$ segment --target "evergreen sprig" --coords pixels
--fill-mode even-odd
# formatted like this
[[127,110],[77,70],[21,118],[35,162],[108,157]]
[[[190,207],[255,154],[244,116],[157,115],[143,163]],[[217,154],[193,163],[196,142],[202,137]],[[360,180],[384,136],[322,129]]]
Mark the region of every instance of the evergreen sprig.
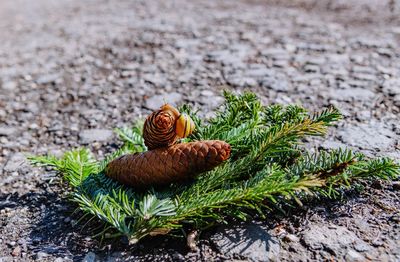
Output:
[[136,192],[108,178],[104,173],[105,166],[113,159],[123,154],[146,151],[141,132],[141,125],[137,124],[132,128],[116,129],[117,134],[123,142],[123,146],[101,161],[95,161],[88,149],[69,151],[60,159],[50,156],[36,156],[29,158],[33,164],[51,167],[60,173],[70,186],[70,197],[84,213],[98,218],[106,224],[107,237],[127,236],[132,244],[148,235],[166,234],[183,227],[202,229],[214,224],[226,221],[227,217],[243,219],[256,212],[263,216],[265,209],[282,204],[292,199],[301,204],[301,198],[305,195],[322,195],[328,197],[337,197],[341,188],[348,188],[359,180],[382,179],[393,179],[400,175],[400,166],[389,158],[367,159],[361,154],[345,149],[309,153],[302,146],[303,139],[312,136],[323,136],[329,127],[342,116],[336,108],[329,108],[315,114],[308,113],[304,108],[294,105],[284,107],[280,105],[263,106],[255,94],[249,92],[239,96],[229,92],[224,92],[225,102],[216,112],[216,116],[205,122],[186,104],[179,109],[190,114],[196,125],[196,132],[184,141],[211,139],[221,139],[231,144],[232,150],[231,158],[224,164],[200,176],[190,184],[171,185],[161,190],[152,189],[145,192]]

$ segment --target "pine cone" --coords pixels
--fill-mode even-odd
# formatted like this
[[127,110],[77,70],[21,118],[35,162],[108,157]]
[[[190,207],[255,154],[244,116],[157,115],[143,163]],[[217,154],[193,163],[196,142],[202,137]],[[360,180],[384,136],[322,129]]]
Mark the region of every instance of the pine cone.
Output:
[[223,141],[213,140],[203,141],[172,145],[174,146],[160,148],[140,153],[125,155],[118,158],[109,163],[106,169],[106,175],[126,185],[142,189],[151,186],[159,186],[191,179],[198,174],[212,169],[229,158],[231,149],[229,144]]
[[173,145],[177,142],[179,138],[183,138],[189,136],[193,132],[194,128],[194,124],[190,117],[184,114],[180,114],[178,110],[169,104],[165,104],[158,110],[149,115],[146,119],[144,124],[143,133],[143,137],[145,141],[145,144],[149,150]]

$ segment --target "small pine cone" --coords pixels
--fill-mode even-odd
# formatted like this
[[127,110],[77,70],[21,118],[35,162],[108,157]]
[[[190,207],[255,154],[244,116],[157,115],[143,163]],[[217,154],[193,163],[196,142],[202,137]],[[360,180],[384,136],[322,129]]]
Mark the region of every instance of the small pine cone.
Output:
[[182,114],[174,107],[168,104],[166,104],[159,108],[161,109],[155,111],[146,118],[143,129],[143,137],[146,145],[149,150],[155,149],[157,148],[170,146],[177,143],[180,138],[184,138],[190,135],[194,131],[195,127],[194,123],[190,117],[186,114]]
[[176,143],[178,139],[175,130],[176,126],[176,122],[180,115],[179,111],[175,108],[168,104],[166,104],[159,109],[160,110],[155,111],[146,118],[143,129],[143,137],[146,145],[149,150],[162,147],[170,146]]
[[168,147],[160,148],[140,153],[124,155],[110,162],[106,168],[106,175],[118,181],[123,184],[140,189],[146,188],[152,186],[160,186],[191,179],[200,173],[211,170],[229,158],[231,149],[229,144],[223,141],[215,140],[209,140],[207,141],[200,141],[188,143],[178,144]]

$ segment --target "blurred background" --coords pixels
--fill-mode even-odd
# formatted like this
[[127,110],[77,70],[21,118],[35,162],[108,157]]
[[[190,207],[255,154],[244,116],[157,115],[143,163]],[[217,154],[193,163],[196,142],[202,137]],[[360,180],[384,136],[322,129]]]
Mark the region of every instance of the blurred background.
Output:
[[[371,155],[387,155],[400,159],[400,109],[400,2],[396,0],[295,0],[203,1],[59,0],[1,0],[0,5],[0,211],[0,262],[15,258],[47,260],[80,258],[99,247],[97,241],[72,229],[74,217],[70,217],[71,206],[57,197],[60,187],[47,185],[55,176],[32,169],[26,162],[24,153],[59,155],[69,148],[89,145],[99,158],[119,146],[112,128],[126,126],[160,106],[164,101],[174,104],[188,103],[198,107],[202,116],[209,116],[222,100],[221,91],[227,89],[241,92],[245,90],[256,92],[264,103],[301,104],[312,111],[331,105],[341,109],[346,117],[328,139],[319,141],[318,147],[330,148],[346,145]],[[400,260],[398,236],[387,236],[386,247],[378,246],[359,251],[362,258]],[[164,248],[158,251],[169,259],[181,256],[185,259],[201,260],[202,253],[189,257]],[[318,258],[324,258],[322,251],[313,251],[305,245],[303,253]],[[359,237],[376,237],[377,229],[371,233],[369,229]],[[387,230],[399,234],[399,229],[390,224]],[[346,255],[338,251],[333,255],[340,259]],[[153,259],[157,258],[138,255],[137,259]],[[289,247],[281,246],[283,257]],[[392,197],[398,202],[399,192]]]

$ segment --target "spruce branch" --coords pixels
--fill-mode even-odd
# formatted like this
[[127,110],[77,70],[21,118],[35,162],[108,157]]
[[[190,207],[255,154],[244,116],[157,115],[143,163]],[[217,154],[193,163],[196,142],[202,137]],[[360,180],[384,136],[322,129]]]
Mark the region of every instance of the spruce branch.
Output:
[[146,150],[146,147],[144,143],[144,138],[143,140],[142,134],[143,122],[138,122],[131,128],[126,127],[119,129],[115,129],[115,131],[123,142],[125,142],[125,146],[128,146],[132,148],[132,150],[138,151],[138,152]]
[[65,179],[70,183],[70,185],[75,187],[80,185],[90,174],[98,173],[98,165],[92,156],[90,151],[87,149],[80,149],[66,152],[61,159],[57,159],[56,157],[52,156],[31,156],[27,158],[33,165],[42,166],[46,166],[50,167],[59,172],[63,174]]
[[131,128],[116,129],[116,132],[124,144],[101,161],[96,161],[87,148],[67,152],[59,159],[53,156],[33,156],[29,158],[32,164],[50,167],[60,173],[70,186],[70,197],[84,214],[94,217],[103,222],[105,226],[104,232],[108,232],[110,237],[127,236],[132,244],[144,237],[173,232],[185,226],[195,230],[209,227],[217,223],[226,222],[226,218],[246,219],[255,212],[263,216],[266,210],[275,207],[280,208],[291,199],[300,204],[305,195],[316,196],[322,195],[333,198],[338,196],[340,190],[348,188],[361,180],[384,179],[397,179],[400,174],[400,165],[389,158],[366,159],[364,155],[345,149],[310,153],[301,146],[304,138],[312,136],[323,136],[329,127],[342,117],[336,108],[329,108],[313,114],[308,113],[303,107],[296,105],[285,106],[277,105],[263,106],[255,94],[251,93],[236,95],[230,92],[224,92],[225,101],[217,111],[214,117],[208,120],[202,120],[192,108],[187,105],[181,106],[180,111],[189,114],[196,125],[196,132],[182,142],[210,139],[220,139],[230,143],[232,150],[231,159],[223,165],[201,175],[191,183],[183,184],[173,184],[161,189],[138,192],[114,181],[104,174],[104,168],[113,159],[127,153],[141,152],[146,150],[141,132],[142,128],[140,123]]

